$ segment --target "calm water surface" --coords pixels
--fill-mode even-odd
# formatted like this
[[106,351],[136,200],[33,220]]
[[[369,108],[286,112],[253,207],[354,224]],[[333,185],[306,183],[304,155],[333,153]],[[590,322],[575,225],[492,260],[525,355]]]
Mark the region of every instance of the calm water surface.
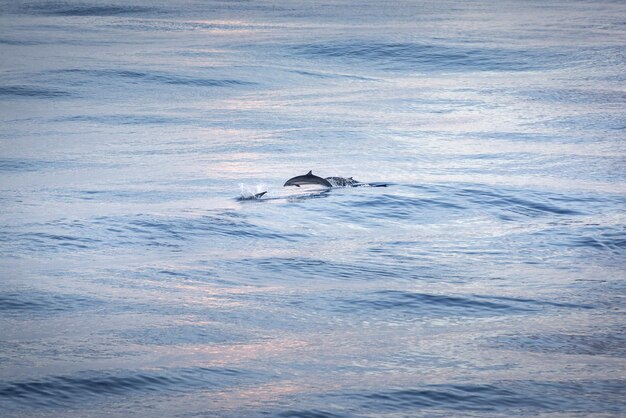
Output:
[[[0,2],[0,408],[2,416],[273,416],[292,417],[588,415],[617,416],[626,414],[626,135],[626,5],[620,1],[391,2],[363,1],[280,1],[110,2],[90,1]],[[324,188],[282,188],[285,179],[311,171],[322,176],[352,176],[360,181],[387,183],[388,187]],[[261,200],[240,200],[241,194],[269,190]]]

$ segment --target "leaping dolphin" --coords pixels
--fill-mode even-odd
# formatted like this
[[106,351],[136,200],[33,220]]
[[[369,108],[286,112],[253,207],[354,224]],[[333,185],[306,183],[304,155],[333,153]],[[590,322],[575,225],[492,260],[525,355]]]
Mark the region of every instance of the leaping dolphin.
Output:
[[285,182],[284,186],[293,186],[300,187],[300,185],[321,185],[327,187],[332,187],[333,185],[326,179],[317,176],[312,174],[312,170],[305,175],[297,176],[290,179]]

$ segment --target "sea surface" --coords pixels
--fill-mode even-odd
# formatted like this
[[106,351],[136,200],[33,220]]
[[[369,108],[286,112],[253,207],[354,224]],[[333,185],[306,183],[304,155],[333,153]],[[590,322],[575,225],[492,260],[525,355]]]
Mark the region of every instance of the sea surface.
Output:
[[[0,1],[0,417],[273,417],[624,416],[626,412],[626,2],[606,0],[593,1],[262,1]],[[282,187],[287,179],[311,171],[323,177],[342,176],[385,187]]]

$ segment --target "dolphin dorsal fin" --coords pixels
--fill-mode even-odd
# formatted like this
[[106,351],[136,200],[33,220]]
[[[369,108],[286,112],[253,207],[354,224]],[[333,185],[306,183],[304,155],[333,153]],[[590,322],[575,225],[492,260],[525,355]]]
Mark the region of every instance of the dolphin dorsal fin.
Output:
[[312,172],[312,170],[311,170],[305,175],[313,175]]

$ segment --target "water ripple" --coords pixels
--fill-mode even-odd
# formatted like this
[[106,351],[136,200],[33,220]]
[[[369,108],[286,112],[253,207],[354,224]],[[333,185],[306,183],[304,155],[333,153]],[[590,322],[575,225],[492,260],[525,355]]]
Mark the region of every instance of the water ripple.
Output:
[[292,50],[297,55],[315,59],[326,58],[355,61],[389,70],[434,71],[522,71],[545,69],[557,64],[559,59],[563,60],[563,53],[553,51],[493,48],[474,48],[458,46],[448,46],[414,43],[386,43],[369,40],[357,40],[328,43],[315,43],[292,46]]
[[362,407],[370,411],[403,412],[415,411],[415,409],[439,409],[443,410],[488,412],[503,411],[536,411],[573,412],[581,410],[589,412],[626,412],[626,405],[624,395],[626,394],[624,381],[563,382],[503,382],[499,384],[435,384],[416,388],[366,394],[355,394],[354,398],[363,399]]
[[344,417],[345,415],[341,414],[337,414],[321,410],[314,409],[316,410],[290,410],[282,412],[277,415],[278,417],[289,418],[335,418]]
[[91,309],[102,306],[103,301],[87,296],[55,293],[31,290],[32,291],[24,291],[0,292],[0,311],[5,315],[19,317],[26,315],[30,316],[51,315],[49,314],[70,312],[80,310]]
[[617,330],[613,333],[607,334],[601,334],[593,333],[588,335],[582,334],[551,334],[529,335],[509,335],[497,337],[490,340],[490,347],[494,347],[505,349],[512,349],[540,353],[553,353],[575,355],[583,355],[606,356],[622,358],[626,358],[626,337],[622,330]]
[[[206,78],[202,78],[187,76],[180,74],[161,72],[151,72],[120,69],[64,69],[60,70],[51,71],[50,74],[70,75],[80,75],[102,79],[117,80],[125,80],[132,83],[145,82],[149,82],[169,85],[195,87],[229,87],[238,86],[255,85],[256,83],[248,81],[227,78],[223,79]],[[73,79],[73,84],[80,84],[80,80]]]
[[394,194],[378,194],[365,196],[358,200],[349,202],[345,205],[353,209],[359,210],[352,213],[350,217],[355,217],[367,214],[365,217],[371,217],[371,213],[376,213],[382,218],[390,218],[403,219],[419,217],[423,217],[424,211],[444,211],[448,214],[452,212],[464,209],[460,202],[454,203],[447,199],[441,196],[435,197],[425,197],[407,196],[396,193]]
[[41,98],[43,99],[52,98],[72,97],[72,93],[62,90],[25,85],[17,85],[15,86],[0,86],[0,97],[13,97],[36,98]]
[[48,160],[27,159],[9,158],[0,158],[0,172],[33,172],[44,171],[54,169],[58,169],[77,168],[80,164],[70,161]]
[[139,344],[158,345],[158,346],[169,345],[200,344],[231,344],[240,343],[249,340],[251,336],[246,336],[228,331],[220,327],[213,327],[206,325],[176,325],[176,326],[156,328],[149,328],[120,332],[118,335],[126,341],[132,341]]
[[91,399],[115,396],[124,396],[134,392],[169,392],[194,389],[203,389],[222,388],[234,382],[253,376],[250,372],[228,368],[215,368],[194,367],[182,369],[170,369],[138,371],[127,370],[119,371],[91,371],[68,376],[51,376],[33,380],[11,381],[0,382],[0,401],[4,401],[8,407],[29,406],[56,407],[73,405]]
[[166,116],[159,114],[111,114],[107,115],[79,115],[55,118],[51,120],[52,122],[89,123],[93,123],[118,126],[123,125],[161,125],[165,126],[180,125],[187,125],[196,123],[198,121],[191,118]]
[[70,250],[98,250],[119,247],[145,246],[178,249],[184,244],[193,240],[221,237],[226,237],[243,240],[258,239],[266,239],[286,242],[297,241],[305,236],[297,233],[284,233],[254,224],[240,217],[235,212],[218,212],[218,213],[192,217],[178,216],[159,216],[146,214],[112,217],[97,217],[86,221],[78,220],[60,219],[42,224],[29,224],[26,231],[7,228],[0,237],[0,242],[8,245],[5,251],[38,252],[44,249],[51,252]]
[[226,212],[220,215],[208,215],[190,218],[184,217],[177,217],[165,218],[142,215],[120,221],[115,219],[107,218],[98,218],[97,223],[112,226],[116,225],[130,232],[135,236],[159,240],[161,239],[178,241],[200,236],[222,235],[241,238],[261,238],[291,241],[295,235],[284,234],[272,231],[248,222],[232,213]]
[[[289,280],[314,278],[318,280],[324,279],[343,280],[368,280],[372,281],[383,280],[422,280],[434,278],[432,266],[401,265],[395,262],[391,265],[386,265],[382,263],[363,262],[340,262],[316,258],[296,257],[267,257],[265,258],[254,258],[231,261],[227,265],[236,270],[243,268],[254,270],[257,277],[261,273],[265,273],[272,277],[277,273]],[[453,271],[448,277],[454,277]]]
[[560,215],[579,215],[583,213],[578,210],[557,205],[557,203],[563,204],[567,202],[576,203],[570,199],[559,199],[555,196],[535,194],[531,193],[525,193],[525,197],[520,197],[515,191],[497,190],[488,190],[472,187],[466,187],[454,191],[455,195],[470,202],[488,210],[496,209],[499,217],[504,220],[512,220],[511,214],[527,217],[534,217]]
[[101,4],[77,3],[71,4],[64,1],[47,1],[43,2],[31,2],[21,5],[19,9],[22,13],[53,16],[112,16],[142,14],[157,11],[156,8],[139,6],[112,4]]
[[570,303],[565,304],[556,302],[528,299],[477,295],[455,296],[439,294],[431,294],[392,290],[385,290],[372,293],[365,297],[344,299],[340,311],[360,312],[375,311],[387,311],[404,315],[409,314],[413,317],[452,316],[465,316],[469,317],[518,314],[525,312],[536,312],[541,311],[547,306],[562,308],[589,309],[593,307],[586,305],[581,305]]

